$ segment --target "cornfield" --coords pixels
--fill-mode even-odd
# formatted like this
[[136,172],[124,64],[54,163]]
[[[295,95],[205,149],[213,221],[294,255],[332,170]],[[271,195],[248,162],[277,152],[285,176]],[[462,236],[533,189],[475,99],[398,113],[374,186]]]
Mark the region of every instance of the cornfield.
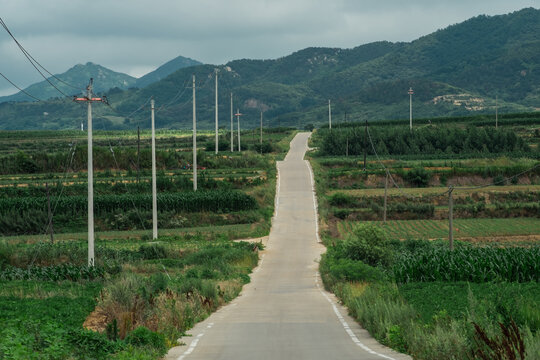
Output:
[[[227,212],[257,209],[256,200],[251,196],[239,191],[200,191],[198,192],[166,193],[157,195],[157,203],[159,211],[196,212],[206,211],[219,212]],[[94,198],[95,213],[99,214],[119,210],[129,210],[135,207],[140,210],[152,210],[152,194],[126,194],[124,195],[101,195]],[[24,197],[20,198],[10,198],[0,199],[0,214],[15,210],[23,212],[33,209],[47,209],[47,199],[43,197]],[[68,196],[60,198],[52,197],[51,202],[56,213],[69,214],[79,214],[87,212],[87,196]]]
[[394,266],[394,274],[396,281],[400,283],[415,282],[446,281],[446,282],[465,281],[479,283],[491,281],[526,282],[540,280],[540,247],[526,248],[476,248],[464,246],[451,251],[446,248],[434,248],[422,250],[412,253],[403,253]]

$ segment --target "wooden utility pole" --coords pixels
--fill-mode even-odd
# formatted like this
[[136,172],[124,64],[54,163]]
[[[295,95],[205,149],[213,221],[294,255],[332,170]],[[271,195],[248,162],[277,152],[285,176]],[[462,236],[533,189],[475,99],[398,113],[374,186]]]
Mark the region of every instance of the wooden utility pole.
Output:
[[496,129],[498,129],[498,96],[496,96],[496,107],[495,105],[496,115],[495,113],[496,117]]
[[365,127],[364,146],[364,151],[363,170],[366,171],[367,169],[367,147],[368,129],[368,122],[366,118],[365,123]]
[[263,141],[263,113],[261,110],[260,115],[260,151],[262,156],[263,150],[263,145],[262,147]]
[[410,97],[410,131],[412,131],[412,96],[414,93],[414,92],[411,86],[410,89],[409,88],[408,93]]
[[54,243],[53,219],[53,215],[51,209],[50,193],[47,181],[45,184],[47,196],[48,216],[48,228],[50,235],[50,239],[51,243]]
[[157,210],[157,193],[156,170],[156,161],[155,126],[155,114],[154,116],[155,103],[153,97],[151,100],[151,136],[152,158],[152,208],[153,230],[153,239],[157,239],[158,235]]
[[386,223],[387,219],[387,195],[388,183],[389,173],[387,169],[386,171],[385,183],[384,196],[384,203],[383,218],[383,222]]
[[197,192],[197,143],[196,134],[197,136],[196,127],[196,92],[195,75],[193,75],[192,83],[193,99],[193,165],[192,163],[193,171],[193,190]]
[[87,166],[88,184],[88,265],[93,267],[95,263],[94,248],[94,210],[93,187],[93,153],[92,144],[93,140],[92,133],[92,102],[103,102],[107,103],[106,97],[100,98],[96,98],[92,97],[93,78],[91,78],[88,86],[87,87],[87,97],[74,97],[74,101],[81,102],[87,102],[88,106],[88,117],[87,119],[88,123],[87,127],[88,137],[87,144],[88,142],[88,162]]
[[448,190],[449,196],[449,245],[451,252],[454,248],[453,239],[453,193],[454,188],[451,186],[449,186],[449,192]]

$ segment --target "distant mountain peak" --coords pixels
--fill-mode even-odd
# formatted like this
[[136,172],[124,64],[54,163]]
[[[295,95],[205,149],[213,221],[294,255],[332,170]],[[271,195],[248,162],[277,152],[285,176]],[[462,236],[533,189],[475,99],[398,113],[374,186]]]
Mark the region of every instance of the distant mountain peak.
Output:
[[173,73],[183,68],[192,66],[201,65],[202,63],[193,59],[181,56],[179,56],[160,66],[155,70],[141,77],[136,81],[135,86],[141,88],[145,87],[164,78]]

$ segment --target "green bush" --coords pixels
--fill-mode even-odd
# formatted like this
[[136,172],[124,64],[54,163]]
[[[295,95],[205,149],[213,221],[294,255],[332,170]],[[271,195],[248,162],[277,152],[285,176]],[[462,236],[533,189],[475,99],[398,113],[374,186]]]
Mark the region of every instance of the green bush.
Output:
[[158,350],[162,355],[166,353],[167,349],[165,338],[163,335],[152,331],[145,327],[140,326],[128,334],[125,339],[125,343],[128,344],[139,347],[149,347]]
[[360,224],[355,226],[344,241],[338,244],[337,250],[341,257],[356,260],[362,261],[371,266],[382,266],[387,267],[392,263],[393,257],[393,252],[385,233],[380,227],[369,224]]
[[140,246],[138,251],[142,258],[145,259],[151,260],[152,259],[159,259],[166,258],[167,256],[167,252],[165,248],[161,245],[156,244],[152,244],[150,245],[142,245]]
[[417,187],[425,187],[429,185],[429,182],[431,178],[432,174],[423,168],[419,167],[418,168],[414,168],[404,174],[404,179],[413,185]]
[[368,265],[358,260],[345,259],[341,258],[342,259],[327,259],[329,262],[328,266],[330,275],[340,281],[354,281],[371,282],[382,281],[385,277],[382,271],[377,268]]

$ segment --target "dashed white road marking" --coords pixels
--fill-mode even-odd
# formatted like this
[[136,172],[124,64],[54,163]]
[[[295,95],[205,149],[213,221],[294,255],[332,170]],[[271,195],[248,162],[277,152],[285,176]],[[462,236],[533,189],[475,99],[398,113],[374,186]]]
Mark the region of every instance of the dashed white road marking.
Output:
[[315,280],[317,288],[320,292],[331,305],[337,317],[345,330],[355,344],[360,347],[367,352],[374,355],[390,360],[396,360],[395,358],[379,353],[371,349],[361,342],[351,329],[344,317],[341,314],[335,303],[332,300],[324,291],[321,286],[319,280],[319,274],[315,272]]
[[[205,331],[203,330],[202,332],[197,335],[195,339],[191,342],[189,346],[186,350],[181,356],[177,358],[177,360],[181,360],[185,359],[185,357],[189,355],[194,351],[198,344],[201,338],[205,335]],[[207,329],[211,329],[214,325],[214,323],[209,323],[206,328]]]

